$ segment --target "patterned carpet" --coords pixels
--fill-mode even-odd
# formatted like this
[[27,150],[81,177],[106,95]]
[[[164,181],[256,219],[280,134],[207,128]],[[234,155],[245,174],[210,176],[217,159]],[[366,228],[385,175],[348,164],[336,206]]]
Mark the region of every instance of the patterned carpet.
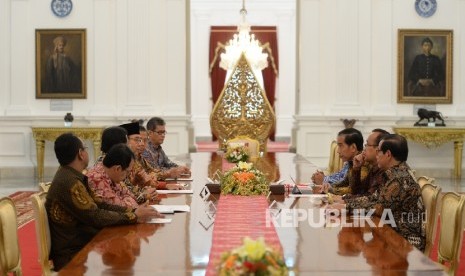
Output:
[[9,196],[13,201],[15,204],[17,211],[18,223],[18,227],[20,228],[30,221],[33,220],[33,216],[32,203],[30,199],[30,196],[37,192],[31,191],[19,191]]

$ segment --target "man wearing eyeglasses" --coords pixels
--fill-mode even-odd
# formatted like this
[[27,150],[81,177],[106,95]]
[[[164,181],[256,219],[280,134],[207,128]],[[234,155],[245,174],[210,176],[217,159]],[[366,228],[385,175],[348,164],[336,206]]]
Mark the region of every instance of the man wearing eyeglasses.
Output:
[[[383,174],[384,170],[378,167],[377,162],[377,149],[380,141],[390,133],[380,128],[376,129],[373,129],[371,133],[368,137],[364,146],[364,150],[353,158],[353,163],[352,172],[349,177],[351,178],[349,182],[352,183],[352,189],[351,194],[345,194],[342,198],[347,201],[348,200],[359,196],[373,194],[377,189],[380,183],[384,181]],[[362,168],[364,166],[368,169],[365,176]],[[340,198],[335,195],[335,202]]]
[[190,169],[185,166],[181,166],[171,161],[168,157],[164,151],[161,146],[163,143],[166,136],[166,125],[165,121],[161,118],[157,117],[152,117],[147,123],[148,137],[148,141],[145,150],[141,155],[153,168],[160,169],[161,173],[159,176],[159,180],[163,180],[166,178],[178,178],[184,175],[190,175],[191,173]]
[[[50,234],[51,245],[49,257],[53,260],[55,272],[63,267],[104,227],[116,225],[142,223],[157,217],[163,217],[153,208],[149,206],[135,206],[135,208],[129,208],[119,205],[105,203],[94,195],[90,190],[87,177],[81,172],[88,166],[89,156],[81,140],[72,133],[66,133],[59,136],[54,143],[54,150],[60,166],[55,175],[48,192],[45,207],[47,211]],[[114,177],[125,174],[120,164],[108,169]],[[122,163],[118,157],[118,163],[129,165],[132,157],[127,155],[127,161]],[[111,164],[116,159],[103,161]]]
[[128,145],[134,154],[135,156],[135,160],[134,165],[129,173],[125,182],[129,186],[131,186],[133,191],[137,189],[140,191],[144,190],[152,192],[143,194],[139,193],[141,197],[139,200],[144,201],[153,199],[153,195],[152,197],[149,196],[156,194],[155,189],[172,189],[177,190],[183,188],[178,184],[167,184],[166,182],[158,181],[158,176],[161,172],[153,168],[145,162],[145,161],[141,156],[145,149],[145,142],[141,134],[139,122],[134,122],[125,124],[119,126],[125,128],[128,134]]
[[373,215],[382,218],[394,221],[393,229],[421,251],[425,250],[426,238],[424,228],[423,220],[425,213],[425,209],[421,194],[421,189],[414,175],[407,163],[408,151],[408,145],[407,140],[403,136],[395,134],[387,134],[381,141],[376,149],[377,155],[376,157],[378,166],[383,170],[383,176],[384,180],[380,183],[378,188],[373,194],[352,199],[347,201],[346,204],[336,203],[326,207],[331,210],[338,209],[345,209],[350,212],[357,210],[362,210],[366,213],[373,211]]

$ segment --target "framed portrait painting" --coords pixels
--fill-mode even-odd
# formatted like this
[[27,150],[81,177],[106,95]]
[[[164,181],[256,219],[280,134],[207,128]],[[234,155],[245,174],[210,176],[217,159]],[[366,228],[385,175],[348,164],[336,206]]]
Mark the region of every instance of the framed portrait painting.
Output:
[[443,104],[452,103],[453,53],[453,30],[429,30],[407,29],[398,29],[398,92],[397,103],[404,103]]
[[49,99],[81,99],[86,98],[86,29],[36,29],[36,98]]

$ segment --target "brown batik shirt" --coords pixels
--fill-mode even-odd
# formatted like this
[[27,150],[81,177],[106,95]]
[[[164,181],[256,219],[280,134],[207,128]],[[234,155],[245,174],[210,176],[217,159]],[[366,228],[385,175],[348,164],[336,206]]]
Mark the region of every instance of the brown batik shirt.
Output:
[[364,182],[368,172],[368,167],[365,165],[363,165],[359,168],[354,168],[352,160],[349,162],[349,168],[347,173],[343,180],[332,185],[330,192],[339,195],[347,195],[351,194],[356,195],[362,194],[365,188],[361,186]]
[[107,226],[137,223],[137,218],[132,209],[122,207],[101,202],[94,201],[91,191],[87,183],[87,177],[81,173],[68,166],[62,166],[57,171],[48,192],[45,205],[48,217],[50,230],[51,244],[50,257],[53,261],[55,270],[58,271],[70,261],[74,255],[80,251],[98,232],[102,228]]
[[426,240],[424,225],[425,208],[421,196],[421,189],[409,167],[404,161],[397,166],[387,169],[383,174],[384,181],[379,184],[379,188],[372,195],[349,199],[346,202],[346,206],[349,211],[356,209],[375,210],[375,215],[385,219],[393,218],[396,225],[392,227],[401,235],[420,250],[424,251]]

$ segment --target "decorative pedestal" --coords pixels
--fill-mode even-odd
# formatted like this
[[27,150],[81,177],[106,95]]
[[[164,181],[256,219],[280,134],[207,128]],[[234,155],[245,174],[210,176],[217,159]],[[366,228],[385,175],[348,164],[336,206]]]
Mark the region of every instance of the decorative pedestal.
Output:
[[86,140],[90,140],[93,142],[94,154],[94,159],[96,159],[100,153],[101,137],[104,127],[32,127],[32,133],[36,143],[37,159],[37,169],[39,182],[43,182],[44,166],[44,159],[45,141],[55,141],[60,135],[64,133],[71,132],[82,139]]
[[461,179],[462,161],[463,143],[465,139],[465,128],[459,127],[442,127],[438,128],[430,127],[393,127],[393,131],[398,134],[403,136],[407,139],[424,145],[428,148],[434,148],[438,147],[447,142],[454,141],[454,176]]

